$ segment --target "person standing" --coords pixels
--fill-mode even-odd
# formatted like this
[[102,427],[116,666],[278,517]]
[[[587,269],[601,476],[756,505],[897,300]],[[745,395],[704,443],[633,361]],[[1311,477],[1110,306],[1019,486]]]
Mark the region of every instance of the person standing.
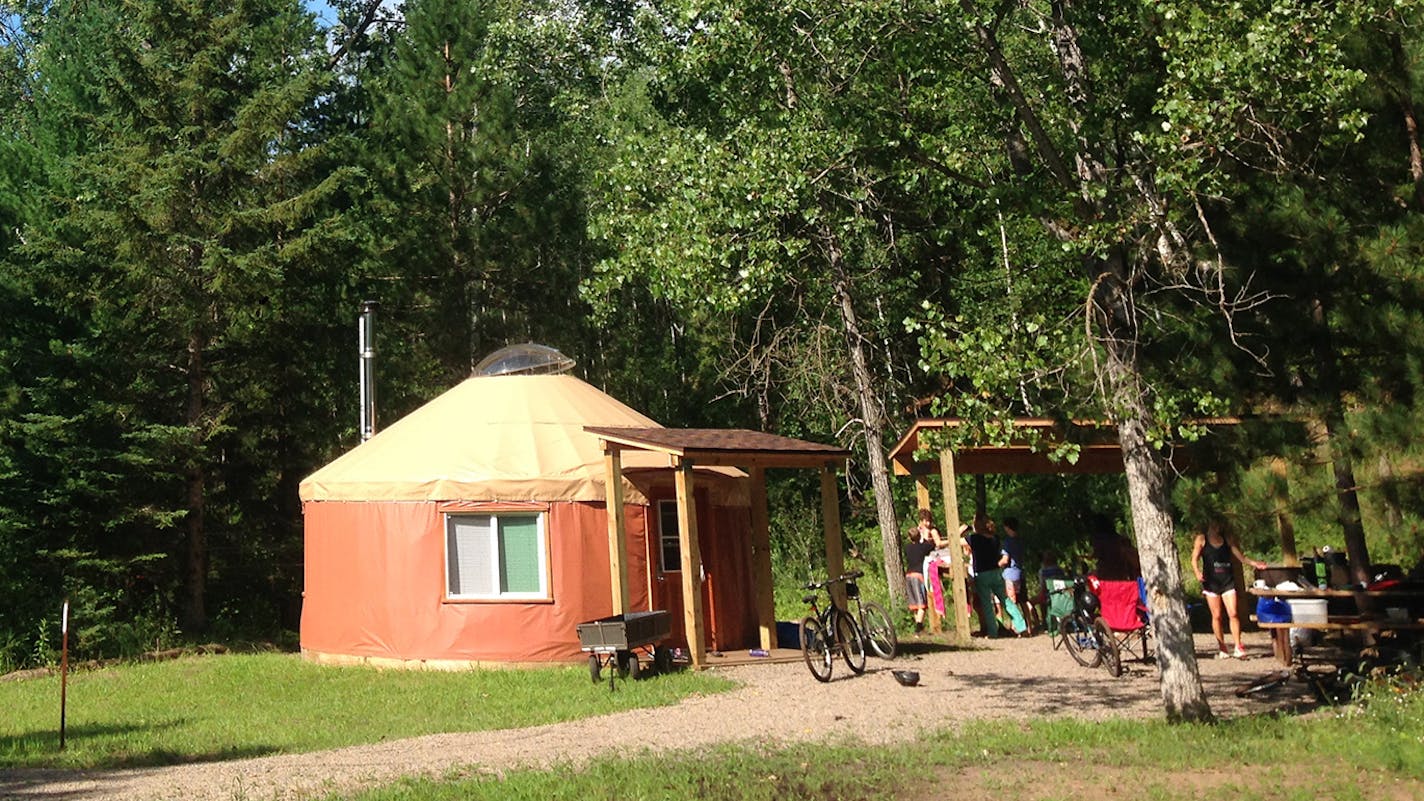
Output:
[[1018,534],[1019,523],[1015,517],[1005,517],[1003,523],[1004,537],[1001,542],[1002,548],[1009,558],[1009,563],[1002,569],[1007,598],[1021,609],[1029,631],[1038,628],[1034,606],[1027,593],[1024,566],[1027,562],[1023,539]]
[[1009,562],[1009,556],[1003,551],[998,539],[993,533],[992,523],[984,513],[978,513],[975,517],[974,531],[969,535],[968,540],[975,575],[974,579],[980,614],[986,636],[992,638],[999,636],[999,622],[994,612],[996,598],[1008,614],[1015,633],[1022,635],[1027,633],[1026,624],[1017,605],[1007,598],[1004,581],[1003,569]]
[[[1267,566],[1264,562],[1248,559],[1233,538],[1224,534],[1219,520],[1213,518],[1208,524],[1206,531],[1195,537],[1192,555],[1192,566],[1199,581],[1210,612],[1213,632],[1218,645],[1217,659],[1246,657],[1241,635],[1241,627],[1236,599],[1235,563],[1250,564],[1259,569]],[[1234,651],[1228,651],[1224,638],[1221,616],[1224,607],[1226,611],[1234,644]]]
[[918,521],[917,528],[922,539],[932,544],[932,550],[943,549],[950,544],[948,539],[942,535],[940,531],[933,522],[931,511],[927,508],[919,508],[918,513]]
[[925,560],[934,548],[934,543],[924,538],[918,526],[907,531],[908,541],[904,548],[904,552],[908,606],[912,613],[916,631],[922,631],[927,601],[927,587],[924,572]]

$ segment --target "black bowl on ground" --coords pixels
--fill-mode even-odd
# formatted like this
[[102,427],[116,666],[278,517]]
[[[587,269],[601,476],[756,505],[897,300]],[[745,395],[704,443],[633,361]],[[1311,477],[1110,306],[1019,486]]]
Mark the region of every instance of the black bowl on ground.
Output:
[[917,671],[907,670],[892,670],[891,672],[897,682],[906,687],[913,687],[917,685],[921,676]]

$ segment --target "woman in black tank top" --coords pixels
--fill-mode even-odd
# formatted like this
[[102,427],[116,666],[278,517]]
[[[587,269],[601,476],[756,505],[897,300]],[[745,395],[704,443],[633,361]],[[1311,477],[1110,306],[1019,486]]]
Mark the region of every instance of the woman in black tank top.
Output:
[[[1219,520],[1211,520],[1205,533],[1196,535],[1191,564],[1200,583],[1210,611],[1213,630],[1219,648],[1217,658],[1244,658],[1246,653],[1242,643],[1240,622],[1237,610],[1235,579],[1235,560],[1261,569],[1266,566],[1264,562],[1248,559],[1242,552],[1236,542],[1223,533]],[[1224,607],[1235,645],[1234,651],[1228,651],[1224,638],[1221,616]]]

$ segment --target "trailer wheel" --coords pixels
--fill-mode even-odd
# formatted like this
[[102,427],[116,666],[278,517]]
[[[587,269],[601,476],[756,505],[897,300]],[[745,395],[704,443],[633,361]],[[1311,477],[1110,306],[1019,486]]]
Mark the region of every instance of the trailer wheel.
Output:
[[636,652],[629,652],[627,656],[627,676],[629,680],[635,680],[639,679],[641,672],[641,668],[639,656]]
[[674,664],[673,655],[671,650],[664,646],[655,646],[653,654],[653,662],[655,670],[661,674],[667,674],[671,672]]
[[599,655],[592,652],[589,656],[589,668],[592,683],[598,683],[601,678],[601,661]]

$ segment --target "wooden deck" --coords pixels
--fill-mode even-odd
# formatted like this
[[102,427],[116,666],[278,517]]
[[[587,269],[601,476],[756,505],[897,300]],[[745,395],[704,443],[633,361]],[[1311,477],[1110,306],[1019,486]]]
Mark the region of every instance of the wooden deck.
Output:
[[709,668],[742,666],[753,664],[801,662],[803,658],[800,649],[778,648],[770,649],[768,656],[761,657],[753,656],[746,649],[734,651],[720,652],[707,651],[705,658],[704,667]]

